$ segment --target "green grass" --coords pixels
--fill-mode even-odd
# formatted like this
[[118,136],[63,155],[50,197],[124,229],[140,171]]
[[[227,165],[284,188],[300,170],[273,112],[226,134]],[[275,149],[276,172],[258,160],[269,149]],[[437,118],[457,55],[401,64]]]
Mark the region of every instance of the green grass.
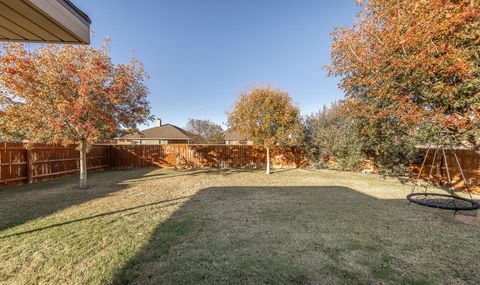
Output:
[[404,197],[412,188],[392,179],[384,179],[376,175],[330,171],[280,170],[268,177],[261,171],[207,170],[140,170],[112,171],[91,174],[89,190],[78,190],[76,177],[0,190],[0,284],[216,284],[480,284],[479,236],[480,226],[463,224],[455,220],[452,213],[413,205],[408,206]]

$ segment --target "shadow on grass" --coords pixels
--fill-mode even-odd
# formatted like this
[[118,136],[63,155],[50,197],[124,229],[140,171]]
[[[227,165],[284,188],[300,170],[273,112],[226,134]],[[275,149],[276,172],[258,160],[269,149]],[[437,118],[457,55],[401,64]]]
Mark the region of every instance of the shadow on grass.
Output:
[[[75,223],[94,219],[102,217],[131,211],[148,207],[156,206],[157,208],[168,207],[174,205],[180,204],[182,200],[189,198],[189,196],[184,196],[186,197],[181,197],[173,199],[166,200],[145,204],[139,206],[126,208],[119,210],[98,214],[78,219],[71,220],[60,223],[53,224],[43,227],[36,228],[26,231],[19,232],[3,236],[0,236],[0,239],[4,239],[6,238],[28,234],[44,230],[63,226]],[[132,212],[129,214],[134,214],[137,212]]]
[[[106,196],[112,193],[120,191],[128,187],[128,183],[143,181],[186,176],[210,175],[209,174],[226,176],[245,172],[260,171],[249,169],[204,169],[168,170],[163,171],[157,168],[146,168],[142,169],[137,169],[117,170],[92,173],[89,177],[90,188],[82,190],[78,188],[78,176],[65,177],[54,180],[32,184],[0,189],[0,232],[35,219],[49,215],[57,211],[92,200]],[[274,173],[279,173],[286,170],[274,170]]]
[[370,284],[391,283],[414,284],[467,283],[478,284],[480,280],[478,269],[480,262],[475,251],[480,228],[453,222],[448,213],[406,204],[405,200],[380,200],[345,187],[333,186],[311,187],[212,187],[203,189],[188,201],[168,219],[157,226],[149,241],[116,275],[113,284],[233,284]]
[[27,185],[23,185],[4,189],[0,189],[0,231],[5,230],[35,219],[43,217],[65,208],[109,195],[111,193],[121,191],[127,187],[122,181],[135,178],[150,173],[153,169],[137,169],[128,171],[121,171],[121,175],[117,172],[108,171],[93,173],[89,176],[90,187],[87,189],[78,189],[78,176],[65,177],[50,181]]
[[[124,182],[132,182],[149,181],[163,179],[167,179],[177,177],[183,177],[187,176],[192,177],[203,175],[215,175],[228,176],[243,173],[262,172],[266,170],[259,168],[239,168],[235,169],[231,168],[209,168],[205,169],[201,168],[192,168],[190,169],[177,170],[169,169],[172,171],[168,173],[157,173],[153,172],[137,177],[130,179],[125,180]],[[271,172],[272,175],[278,174],[294,170],[296,168],[284,168],[282,169],[272,169]],[[153,167],[151,170],[155,170]]]

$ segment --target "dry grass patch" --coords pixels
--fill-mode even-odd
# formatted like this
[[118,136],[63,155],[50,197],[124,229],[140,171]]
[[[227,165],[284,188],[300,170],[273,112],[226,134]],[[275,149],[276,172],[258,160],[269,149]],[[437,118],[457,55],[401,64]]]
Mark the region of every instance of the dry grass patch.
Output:
[[261,171],[207,170],[130,170],[98,173],[91,176],[92,187],[85,191],[76,189],[76,178],[66,178],[55,181],[0,190],[0,282],[7,284],[49,283],[54,284],[121,284],[224,283],[373,284],[377,283],[400,284],[410,283],[425,284],[480,284],[478,249],[479,226],[467,225],[453,219],[452,213],[407,204],[404,198],[411,188],[392,179],[383,179],[377,175],[324,171],[288,170],[265,176]]

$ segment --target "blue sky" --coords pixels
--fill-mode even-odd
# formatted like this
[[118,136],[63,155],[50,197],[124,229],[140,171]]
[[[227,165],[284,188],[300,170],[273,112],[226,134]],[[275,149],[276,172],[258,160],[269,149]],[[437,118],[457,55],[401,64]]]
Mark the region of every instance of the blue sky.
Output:
[[148,82],[152,112],[166,123],[184,126],[189,118],[208,119],[221,124],[225,129],[226,117],[225,112],[231,109],[239,91],[255,84],[270,84],[288,91],[290,95],[299,105],[303,114],[314,112],[326,104],[342,97],[343,93],[337,87],[338,79],[328,78],[322,66],[328,63],[331,40],[330,33],[334,27],[352,25],[356,9],[354,0],[322,1],[318,0],[139,0],[74,0],[75,4],[92,18],[92,44],[99,47],[105,35],[111,37],[111,56],[115,63],[127,62],[131,55],[135,55],[144,65],[151,78]]

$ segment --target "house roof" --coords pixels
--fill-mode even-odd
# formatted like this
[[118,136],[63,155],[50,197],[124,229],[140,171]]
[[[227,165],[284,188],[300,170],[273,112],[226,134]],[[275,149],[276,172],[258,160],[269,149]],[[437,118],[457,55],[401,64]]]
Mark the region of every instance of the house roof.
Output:
[[226,130],[224,134],[224,140],[229,141],[244,141],[248,139],[246,137],[241,135],[239,132],[232,130]]
[[171,124],[164,124],[164,125],[143,130],[139,133],[131,134],[123,136],[116,139],[160,139],[191,140],[192,138],[191,134],[181,128]]
[[0,0],[0,41],[39,42],[90,44],[90,27],[91,21],[88,16],[68,0]]

